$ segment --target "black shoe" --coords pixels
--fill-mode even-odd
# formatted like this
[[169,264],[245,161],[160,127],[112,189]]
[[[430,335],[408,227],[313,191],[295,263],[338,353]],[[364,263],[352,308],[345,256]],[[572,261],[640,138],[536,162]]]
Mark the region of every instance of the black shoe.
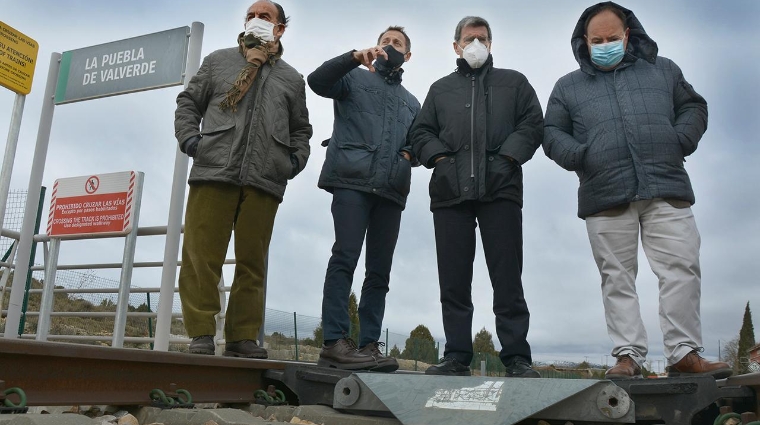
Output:
[[330,347],[323,345],[320,353],[317,365],[321,367],[333,368],[345,370],[363,370],[372,369],[379,366],[375,358],[370,355],[364,354],[359,351],[354,341],[350,338],[346,337],[338,340]]
[[202,335],[204,336],[193,337],[191,342],[189,346],[189,352],[193,354],[214,355],[215,353],[215,343],[211,335]]
[[426,375],[437,375],[460,376],[471,376],[471,372],[469,366],[462,364],[452,357],[445,357],[440,360],[439,364],[429,367],[425,372]]
[[539,373],[533,369],[526,359],[516,356],[509,360],[506,366],[506,377],[529,378],[539,378],[541,377]]
[[379,372],[394,372],[400,367],[396,359],[392,357],[385,357],[380,349],[381,346],[386,345],[382,342],[372,342],[359,349],[359,353],[371,356],[375,359],[378,365],[368,370]]
[[227,342],[225,346],[224,356],[231,357],[253,358],[260,359],[264,359],[269,358],[266,349],[259,347],[255,340],[240,340],[242,341]]

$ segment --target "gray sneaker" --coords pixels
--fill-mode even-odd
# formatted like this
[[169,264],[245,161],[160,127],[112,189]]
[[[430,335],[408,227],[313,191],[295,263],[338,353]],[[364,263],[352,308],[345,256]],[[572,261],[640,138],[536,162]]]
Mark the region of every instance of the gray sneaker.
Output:
[[368,370],[380,372],[394,372],[400,367],[396,359],[392,357],[385,357],[379,347],[386,345],[382,342],[372,342],[359,349],[359,353],[371,356],[374,358],[378,365]]
[[334,368],[345,370],[362,370],[371,369],[378,366],[378,363],[374,357],[359,352],[355,343],[351,338],[342,338],[330,347],[323,345],[317,365],[321,367]]
[[192,354],[215,355],[215,343],[211,335],[204,335],[202,336],[193,337],[191,342],[189,346],[189,352]]
[[229,357],[236,357],[249,358],[264,359],[268,358],[267,350],[259,346],[255,340],[240,340],[242,341],[227,342],[225,346],[224,356]]

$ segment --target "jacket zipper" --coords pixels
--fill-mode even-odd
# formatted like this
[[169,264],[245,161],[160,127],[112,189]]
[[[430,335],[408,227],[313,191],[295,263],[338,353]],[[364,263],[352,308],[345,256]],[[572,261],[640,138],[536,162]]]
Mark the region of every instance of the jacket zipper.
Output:
[[471,79],[472,84],[471,103],[471,140],[470,144],[471,162],[471,178],[473,179],[475,178],[474,171],[474,146],[475,148],[474,141],[475,141],[474,136],[474,115],[475,103],[474,105],[475,97],[475,83],[476,77],[473,75]]

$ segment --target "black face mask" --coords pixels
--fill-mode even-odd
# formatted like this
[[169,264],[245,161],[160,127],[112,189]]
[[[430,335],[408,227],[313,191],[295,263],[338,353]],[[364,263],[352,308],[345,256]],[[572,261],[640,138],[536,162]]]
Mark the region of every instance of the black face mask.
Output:
[[404,54],[398,51],[390,45],[387,45],[382,48],[387,53],[388,59],[380,55],[376,60],[377,64],[381,66],[390,70],[394,70],[404,64]]

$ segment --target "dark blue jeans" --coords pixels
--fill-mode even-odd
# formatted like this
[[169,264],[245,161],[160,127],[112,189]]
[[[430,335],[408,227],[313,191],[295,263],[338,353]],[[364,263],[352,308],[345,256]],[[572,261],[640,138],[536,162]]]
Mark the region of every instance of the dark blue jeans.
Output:
[[379,339],[384,315],[386,295],[388,291],[392,259],[399,232],[400,220],[403,206],[373,194],[347,189],[334,188],[331,211],[332,211],[335,233],[335,239],[325,278],[322,308],[322,318],[325,341],[343,338],[349,331],[348,305],[354,272],[366,237],[365,277],[362,287],[359,306],[360,334],[358,343],[360,347]]
[[469,201],[450,207],[433,209],[441,303],[446,341],[444,356],[451,356],[464,365],[469,365],[473,357],[472,334],[473,307],[471,294],[476,241],[475,229],[479,224],[483,248],[493,290],[493,310],[495,315],[496,333],[502,347],[499,358],[506,364],[513,356],[520,356],[532,363],[530,347],[526,339],[529,326],[529,311],[524,297],[521,278],[523,254],[522,249],[522,212],[518,204],[504,199],[490,202]]

